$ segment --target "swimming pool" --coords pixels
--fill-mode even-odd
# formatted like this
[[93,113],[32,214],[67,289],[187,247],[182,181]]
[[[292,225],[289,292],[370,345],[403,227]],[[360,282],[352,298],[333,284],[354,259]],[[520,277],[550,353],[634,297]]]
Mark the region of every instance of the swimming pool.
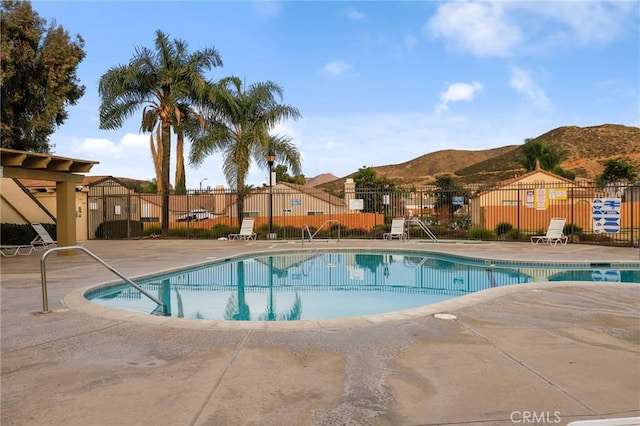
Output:
[[[166,305],[168,316],[200,319],[238,321],[286,321],[343,318],[399,311],[431,304],[494,287],[543,281],[640,282],[640,269],[634,264],[599,264],[567,263],[551,265],[532,262],[528,263],[474,259],[424,252],[358,250],[322,251],[296,251],[262,254],[232,258],[135,280],[139,285]],[[148,314],[163,315],[160,307],[127,283],[116,283],[87,290],[85,298],[99,305]]]

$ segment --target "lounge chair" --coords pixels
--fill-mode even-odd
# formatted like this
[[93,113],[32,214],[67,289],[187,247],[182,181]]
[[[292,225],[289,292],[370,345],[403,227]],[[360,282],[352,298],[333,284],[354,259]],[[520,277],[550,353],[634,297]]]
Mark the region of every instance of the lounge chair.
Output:
[[390,232],[383,234],[383,239],[387,240],[388,239],[398,238],[402,240],[408,239],[408,235],[405,229],[405,218],[393,218]]
[[31,254],[34,249],[33,245],[0,245],[0,254],[5,257],[13,257],[17,255],[27,255]]
[[566,219],[564,218],[552,218],[548,227],[546,234],[544,235],[531,236],[531,244],[537,244],[540,242],[547,243],[555,246],[559,242],[566,246],[568,239],[568,237],[563,234],[563,230],[565,225]]
[[253,231],[254,223],[254,219],[243,219],[241,227],[239,233],[235,234],[229,234],[228,239],[230,240],[234,240],[238,239],[243,240],[255,240],[257,235]]
[[[33,250],[45,249],[57,246],[57,241],[53,240],[53,239],[47,231],[42,224],[36,223],[31,225],[38,235],[31,241],[31,245],[33,248]],[[84,241],[77,241],[76,244],[82,246],[84,245]]]

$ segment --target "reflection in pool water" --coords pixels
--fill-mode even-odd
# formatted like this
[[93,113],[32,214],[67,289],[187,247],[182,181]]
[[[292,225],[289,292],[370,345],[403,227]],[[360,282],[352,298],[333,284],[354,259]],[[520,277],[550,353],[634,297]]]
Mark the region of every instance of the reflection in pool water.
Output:
[[[541,281],[585,281],[640,282],[640,270],[621,271],[603,266],[593,268],[576,266],[577,269],[553,269],[548,265],[543,268],[510,264],[506,267],[493,265],[489,261],[464,259],[427,253],[342,251],[328,253],[294,252],[233,259],[169,273],[135,281],[145,289],[155,295],[166,305],[171,316],[191,318],[239,321],[287,321],[305,319],[341,318],[390,312],[427,305],[493,287]],[[138,312],[162,314],[162,310],[154,303],[126,284],[118,284],[89,291],[85,296],[97,304]]]

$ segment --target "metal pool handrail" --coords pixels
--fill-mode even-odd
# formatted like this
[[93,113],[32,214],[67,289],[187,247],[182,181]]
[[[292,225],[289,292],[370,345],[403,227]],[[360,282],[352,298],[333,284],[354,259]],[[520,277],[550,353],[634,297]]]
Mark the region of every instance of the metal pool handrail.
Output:
[[48,304],[46,274],[46,259],[50,253],[57,251],[76,249],[84,252],[99,263],[104,266],[120,278],[135,288],[158,305],[162,306],[164,315],[167,315],[168,311],[167,306],[141,287],[119,272],[83,246],[67,246],[63,247],[58,247],[47,250],[43,255],[41,261],[41,278],[42,286],[43,308],[42,313],[49,313]]
[[305,224],[302,231],[302,242],[304,245],[305,235],[305,229],[306,229],[309,236],[311,242],[313,243],[313,239],[317,234],[326,224],[331,223],[337,223],[338,225],[338,236],[337,240],[339,243],[340,239],[340,222],[337,220],[333,219],[329,219],[322,223],[318,229],[312,234],[311,234],[309,226]]

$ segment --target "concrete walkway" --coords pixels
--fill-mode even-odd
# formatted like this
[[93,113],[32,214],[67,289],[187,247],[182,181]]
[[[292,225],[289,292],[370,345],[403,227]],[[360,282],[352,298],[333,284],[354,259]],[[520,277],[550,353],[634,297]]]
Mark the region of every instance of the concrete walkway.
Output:
[[[640,284],[540,283],[491,289],[422,308],[385,315],[327,321],[287,323],[235,323],[161,318],[104,309],[80,299],[81,288],[114,280],[114,276],[81,253],[71,256],[52,254],[46,262],[50,313],[43,314],[39,254],[1,259],[1,426],[19,425],[433,425],[566,424],[573,421],[640,416]],[[144,240],[140,241],[87,241],[86,247],[125,275],[134,276],[244,253],[300,248],[299,244],[222,241]],[[553,247],[520,243],[463,244],[343,240],[333,245],[339,248],[396,248],[431,251],[494,259],[593,262],[625,262],[640,265],[638,249],[575,245]],[[435,313],[453,314],[455,319],[436,319]]]

